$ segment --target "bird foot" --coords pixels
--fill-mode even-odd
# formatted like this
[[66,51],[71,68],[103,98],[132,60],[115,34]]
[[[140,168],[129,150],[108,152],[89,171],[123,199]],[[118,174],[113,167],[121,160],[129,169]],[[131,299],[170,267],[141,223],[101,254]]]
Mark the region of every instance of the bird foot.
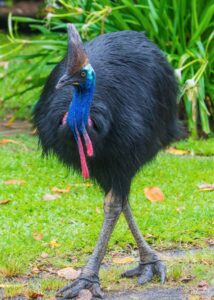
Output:
[[160,278],[162,285],[165,281],[166,277],[166,268],[164,264],[159,260],[155,260],[147,263],[145,262],[140,262],[138,266],[130,270],[126,271],[122,274],[122,277],[126,277],[128,278],[136,276],[138,277],[138,281],[141,285],[147,282],[151,281],[154,275],[158,275]]
[[86,299],[81,294],[83,290],[89,290],[91,294],[91,298],[89,299],[101,299],[103,298],[103,294],[100,288],[99,279],[95,274],[94,276],[90,276],[85,277],[81,276],[78,278],[72,283],[57,291],[56,298],[57,300],[74,299]]

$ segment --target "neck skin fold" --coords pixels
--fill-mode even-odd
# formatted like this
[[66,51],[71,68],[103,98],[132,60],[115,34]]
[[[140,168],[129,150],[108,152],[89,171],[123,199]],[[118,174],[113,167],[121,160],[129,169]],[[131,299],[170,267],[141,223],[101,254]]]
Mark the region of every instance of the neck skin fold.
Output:
[[78,149],[81,163],[82,175],[85,179],[89,178],[89,174],[86,157],[82,141],[82,137],[83,137],[87,154],[89,157],[93,156],[93,146],[90,138],[87,132],[86,127],[88,123],[91,104],[93,99],[95,85],[94,82],[89,85],[83,88],[79,87],[75,87],[75,88],[71,104],[70,105],[67,118],[67,122],[69,126],[72,131],[78,146]]

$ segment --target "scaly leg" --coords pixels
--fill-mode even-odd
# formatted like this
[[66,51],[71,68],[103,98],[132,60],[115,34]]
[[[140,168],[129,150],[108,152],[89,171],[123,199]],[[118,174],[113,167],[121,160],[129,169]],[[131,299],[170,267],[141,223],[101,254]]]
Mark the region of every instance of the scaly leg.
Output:
[[71,284],[63,288],[57,292],[56,298],[61,300],[64,299],[73,299],[77,297],[81,290],[85,289],[89,289],[95,298],[102,298],[102,293],[100,288],[99,279],[98,275],[100,266],[105,254],[108,242],[122,210],[122,201],[114,197],[110,191],[104,199],[104,211],[105,215],[103,224],[97,244],[87,264],[83,269],[79,277]]
[[161,279],[161,283],[164,283],[166,275],[166,268],[164,264],[163,264],[156,253],[150,247],[144,239],[134,219],[129,203],[126,203],[128,204],[124,207],[123,212],[129,227],[136,241],[139,251],[140,257],[140,261],[139,265],[135,268],[131,270],[129,270],[123,273],[122,276],[126,277],[130,277],[137,276],[140,278],[138,280],[139,284],[143,284],[149,281],[153,278],[154,275],[159,275]]

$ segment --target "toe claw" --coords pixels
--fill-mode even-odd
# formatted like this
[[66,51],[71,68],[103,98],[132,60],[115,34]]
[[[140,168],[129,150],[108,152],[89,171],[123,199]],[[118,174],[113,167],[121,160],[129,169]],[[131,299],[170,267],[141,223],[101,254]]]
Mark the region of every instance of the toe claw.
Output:
[[151,281],[154,275],[158,275],[160,278],[162,285],[165,281],[166,277],[166,269],[165,265],[159,260],[154,261],[156,262],[152,261],[151,263],[140,263],[139,266],[131,270],[129,270],[123,273],[122,276],[123,277],[130,277],[139,276],[138,281],[141,285],[147,282]]
[[165,284],[164,283],[166,279],[166,269],[165,265],[161,262],[159,262],[156,267],[156,272],[158,276],[159,274],[160,278],[161,284]]
[[103,294],[100,288],[99,283],[97,278],[95,282],[93,277],[85,278],[79,277],[71,284],[66,286],[58,291],[57,290],[56,298],[57,300],[76,299],[80,296],[84,289],[85,290],[89,290],[91,293],[93,298],[91,299],[99,299],[103,298]]
[[130,278],[135,276],[139,276],[141,274],[140,267],[140,266],[137,267],[130,270],[128,270],[121,274],[123,275],[120,276]]
[[152,269],[150,265],[147,265],[144,269],[142,275],[139,276],[138,283],[142,285],[143,284],[147,282],[151,281],[151,278],[152,280],[154,273],[153,275]]
[[92,298],[98,299],[96,298],[101,299],[102,299],[104,295],[103,292],[102,292],[100,287],[99,284],[95,284],[97,283],[93,284],[92,288],[91,289],[92,294],[94,297]]

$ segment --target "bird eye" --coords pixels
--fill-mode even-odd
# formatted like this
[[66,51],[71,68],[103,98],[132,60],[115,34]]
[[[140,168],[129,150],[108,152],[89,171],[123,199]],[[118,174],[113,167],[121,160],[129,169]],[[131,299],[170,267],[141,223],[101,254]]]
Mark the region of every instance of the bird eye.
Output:
[[82,79],[83,78],[86,76],[86,72],[84,71],[82,71],[80,75],[81,75]]

